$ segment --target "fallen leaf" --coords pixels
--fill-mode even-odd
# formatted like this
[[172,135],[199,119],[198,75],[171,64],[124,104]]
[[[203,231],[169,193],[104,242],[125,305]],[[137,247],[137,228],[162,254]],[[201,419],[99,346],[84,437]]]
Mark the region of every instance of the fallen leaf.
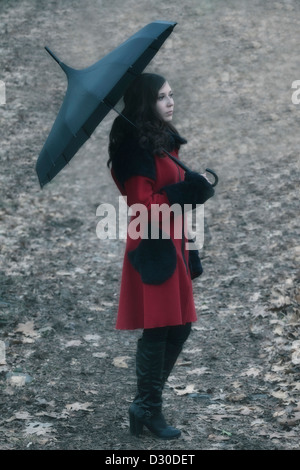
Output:
[[261,295],[260,292],[257,292],[253,293],[249,300],[251,301],[249,302],[257,302]]
[[260,426],[264,424],[265,424],[264,420],[260,419],[256,419],[250,423],[250,426]]
[[293,351],[291,360],[293,364],[298,365],[300,364],[300,340],[294,340],[291,346],[291,350]]
[[63,413],[52,412],[43,411],[41,412],[36,413],[36,416],[44,416],[49,417],[55,419],[66,419],[69,417],[67,412],[63,411],[65,412],[61,412]]
[[275,397],[276,398],[281,399],[283,400],[288,398],[288,393],[281,390],[272,392],[271,391],[271,395]]
[[234,381],[232,384],[233,388],[237,389],[242,387],[242,383],[238,381]]
[[83,343],[79,340],[70,340],[72,341],[68,341],[65,345],[65,347],[76,347],[81,345]]
[[267,373],[264,378],[265,378],[266,381],[271,382],[277,382],[281,380],[281,379],[277,374]]
[[11,422],[15,420],[23,420],[30,419],[31,417],[31,416],[28,412],[24,411],[25,412],[17,412],[10,418],[4,421],[9,422]]
[[278,418],[278,423],[282,425],[292,426],[296,426],[299,424],[300,420],[300,412],[296,412],[293,416],[290,417],[284,416]]
[[271,439],[275,439],[273,438],[277,439],[279,438],[280,440],[283,436],[283,434],[276,432],[269,435],[270,440]]
[[29,321],[25,323],[20,323],[15,330],[16,333],[22,333],[25,338],[23,340],[24,343],[33,343],[35,338],[39,337],[39,335],[34,329],[34,323],[33,321]]
[[113,364],[115,367],[122,368],[128,368],[128,365],[126,361],[130,359],[130,357],[128,356],[118,356],[113,359]]
[[84,403],[74,402],[76,403],[68,404],[67,403],[66,408],[71,411],[92,411],[92,410],[88,408],[93,404],[89,402]]
[[275,372],[280,372],[285,370],[286,368],[286,366],[282,365],[274,365],[273,367],[272,365],[272,370]]
[[243,393],[231,393],[233,394],[228,394],[226,397],[227,400],[231,402],[236,402],[244,400],[244,399],[248,397]]
[[291,360],[293,364],[298,365],[300,364],[300,350],[293,352],[292,355]]
[[285,414],[285,410],[284,409],[280,409],[278,410],[273,413],[273,417],[276,417],[274,418],[281,416],[283,416]]
[[230,439],[229,437],[222,435],[216,436],[218,435],[212,434],[211,433],[208,437],[209,440],[222,441],[226,441]]
[[240,375],[245,376],[249,376],[247,377],[251,376],[256,377],[261,373],[261,370],[259,368],[251,367],[250,368],[245,371],[245,372]]
[[194,354],[200,352],[202,352],[202,349],[200,348],[192,348],[194,349],[185,350],[185,353],[188,354]]
[[197,368],[187,372],[188,375],[193,375],[191,374],[200,375],[207,374],[211,374],[211,373],[207,367],[200,367],[202,368]]
[[7,380],[10,385],[17,387],[21,387],[25,385],[26,381],[26,376],[23,374],[19,374],[21,375],[11,375]]
[[54,431],[56,430],[52,429],[51,429],[53,425],[49,423],[33,422],[29,422],[26,426],[25,431],[24,431],[26,435],[30,435],[35,434],[39,436],[40,435],[45,435]]
[[282,336],[284,333],[284,327],[280,325],[277,325],[274,330],[274,334],[279,335],[277,336]]
[[[264,318],[269,315],[269,314],[266,310],[264,306],[260,305],[255,305],[252,310],[252,316],[255,318],[260,317]],[[257,328],[260,328],[258,325]],[[254,325],[253,326],[254,328]]]
[[92,334],[84,336],[84,339],[89,342],[91,341],[92,342],[98,342],[100,339],[101,338],[100,335],[96,334],[93,335]]
[[91,354],[94,356],[92,357],[100,358],[104,358],[108,357],[108,354],[105,352],[98,352],[100,353],[95,353]]
[[193,393],[195,390],[195,385],[193,384],[189,384],[191,385],[187,385],[184,389],[180,389],[174,388],[174,392],[175,391],[177,395],[185,395],[191,393]]
[[176,362],[177,367],[178,366],[188,366],[192,364],[192,362],[191,361],[187,361],[180,359]]
[[6,365],[6,348],[5,343],[4,341],[0,341],[0,365]]
[[247,416],[248,415],[252,413],[254,411],[248,407],[244,406],[246,407],[244,407],[240,410],[240,414]]
[[218,415],[218,414],[216,415],[211,415],[210,418],[217,421],[221,421],[223,419],[227,419],[231,417],[228,415],[220,415],[222,414]]

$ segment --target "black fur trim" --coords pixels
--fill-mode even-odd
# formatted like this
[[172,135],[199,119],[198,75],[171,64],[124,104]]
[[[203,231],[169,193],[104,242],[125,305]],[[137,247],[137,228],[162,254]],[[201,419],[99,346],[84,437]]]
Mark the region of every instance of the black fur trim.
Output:
[[154,157],[147,150],[140,148],[137,142],[132,139],[130,141],[126,141],[113,160],[112,164],[112,168],[117,179],[122,185],[132,176],[144,176],[156,180],[156,171]]
[[166,186],[162,188],[166,193],[171,205],[178,203],[183,209],[185,204],[191,204],[194,209],[197,204],[204,204],[208,199],[214,195],[214,190],[212,186],[205,177],[195,172],[187,171],[185,174],[185,180],[181,182]]
[[[191,274],[191,279],[194,279],[200,276],[203,272],[203,270],[199,254],[199,252],[196,248],[195,250],[189,250],[189,266]],[[193,242],[189,239],[189,243]]]
[[[142,176],[147,177],[155,181],[156,179],[156,174],[155,161],[151,151],[141,148],[137,140],[131,135],[124,143],[112,161],[112,168],[117,179],[122,185],[132,176]],[[167,151],[171,152],[174,148],[178,148],[183,144],[188,142],[178,134],[172,133],[170,131],[170,142],[168,146]]]
[[129,259],[134,268],[138,271],[144,284],[160,285],[170,278],[176,270],[177,260],[175,246],[170,238],[163,239],[160,235],[160,239],[142,239],[138,246],[135,250],[128,252]]
[[171,132],[170,133],[170,140],[169,149],[166,150],[172,151],[175,148],[180,148],[181,145],[186,144],[187,144],[187,140],[178,134]]

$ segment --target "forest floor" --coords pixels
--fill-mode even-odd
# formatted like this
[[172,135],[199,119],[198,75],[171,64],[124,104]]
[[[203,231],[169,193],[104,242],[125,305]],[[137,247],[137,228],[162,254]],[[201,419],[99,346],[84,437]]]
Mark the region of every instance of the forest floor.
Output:
[[[0,268],[0,448],[4,450],[205,450],[299,450],[300,415],[299,264],[299,195],[300,105],[292,102],[292,83],[300,78],[299,54],[300,6],[299,1],[175,0],[171,2],[124,0],[51,1],[9,0],[0,2],[0,44],[1,56],[0,79],[6,84],[6,103],[0,106],[1,147]],[[140,331],[115,331],[115,325],[125,240],[98,240],[96,209],[102,202],[117,206],[119,195],[106,168],[108,135],[115,114],[110,113],[68,166],[41,191],[35,171],[35,163],[61,105],[67,85],[64,73],[43,48],[47,45],[68,65],[79,68],[91,65],[146,24],[159,19],[178,21],[174,31],[147,69],[166,76],[175,93],[175,125],[189,143],[182,148],[181,159],[193,169],[201,172],[208,166],[220,175],[215,197],[205,204],[205,239],[201,253],[205,273],[193,283],[198,319],[164,392],[164,409],[168,421],[183,431],[177,441],[158,441],[148,431],[140,440],[129,434],[128,407],[135,393],[135,350]]]

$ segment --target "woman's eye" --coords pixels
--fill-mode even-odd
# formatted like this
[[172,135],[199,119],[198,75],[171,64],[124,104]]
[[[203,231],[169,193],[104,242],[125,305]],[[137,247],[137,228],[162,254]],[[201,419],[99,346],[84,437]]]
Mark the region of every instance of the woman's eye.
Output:
[[[164,95],[160,95],[158,98],[159,101],[161,101],[167,96]],[[175,94],[171,93],[168,95],[169,98],[173,98],[173,95]]]

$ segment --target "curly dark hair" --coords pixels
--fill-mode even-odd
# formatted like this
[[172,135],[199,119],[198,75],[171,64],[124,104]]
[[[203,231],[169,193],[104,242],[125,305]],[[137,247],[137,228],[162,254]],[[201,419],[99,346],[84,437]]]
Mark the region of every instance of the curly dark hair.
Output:
[[166,80],[163,76],[151,73],[143,73],[135,78],[124,94],[124,108],[122,112],[123,117],[119,115],[114,121],[110,132],[109,141],[109,159],[107,163],[109,167],[122,144],[129,138],[135,138],[141,148],[147,149],[153,154],[162,155],[162,149],[171,150],[170,145],[170,132],[178,134],[176,128],[169,122],[164,122],[159,116],[156,110],[156,104],[159,90],[165,84]]

